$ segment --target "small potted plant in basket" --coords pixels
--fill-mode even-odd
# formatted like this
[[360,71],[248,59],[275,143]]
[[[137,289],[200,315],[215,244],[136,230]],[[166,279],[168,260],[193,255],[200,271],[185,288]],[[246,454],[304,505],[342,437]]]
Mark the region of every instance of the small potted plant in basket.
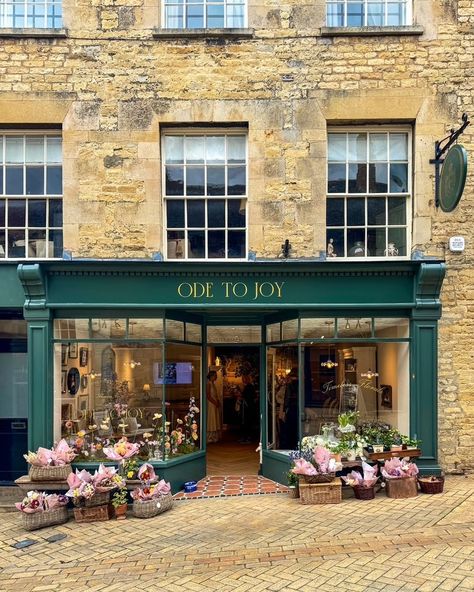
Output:
[[388,497],[399,499],[403,499],[417,496],[418,491],[417,486],[417,481],[416,477],[419,471],[417,465],[406,458],[401,459],[396,457],[386,461],[381,470],[381,472],[386,482],[386,492]]
[[288,496],[291,498],[298,498],[299,496],[299,488],[298,483],[299,485],[298,476],[291,470],[289,470],[286,475],[287,476],[288,488]]
[[24,455],[25,460],[30,464],[29,474],[31,481],[44,481],[59,480],[65,481],[71,472],[71,463],[77,454],[72,450],[64,438],[54,446],[50,449],[40,447],[35,453],[30,451]]
[[157,478],[152,465],[146,463],[139,469],[138,476],[142,484],[130,493],[133,500],[133,516],[140,518],[151,518],[172,508],[173,500],[170,484],[164,481],[163,479],[156,482]]
[[374,499],[375,495],[375,485],[378,479],[376,475],[378,470],[377,466],[373,467],[364,461],[362,463],[363,474],[357,471],[352,471],[347,476],[343,476],[342,479],[353,488],[355,498],[361,500],[367,500]]
[[114,509],[115,516],[117,520],[127,519],[126,518],[128,498],[128,493],[127,488],[124,486],[118,489],[112,496],[111,502]]
[[49,526],[65,523],[68,519],[68,513],[67,509],[68,499],[66,496],[36,491],[29,491],[26,496],[21,502],[15,503],[15,507],[22,513],[23,526],[26,530],[30,531]]

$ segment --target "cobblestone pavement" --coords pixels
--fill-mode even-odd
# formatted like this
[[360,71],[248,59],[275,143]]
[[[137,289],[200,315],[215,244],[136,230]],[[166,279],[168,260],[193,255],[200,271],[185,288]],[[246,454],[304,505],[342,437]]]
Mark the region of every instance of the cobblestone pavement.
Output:
[[[336,591],[469,591],[474,591],[474,477],[466,478],[448,478],[444,494],[433,496],[423,495],[407,500],[391,500],[380,494],[372,501],[345,500],[337,506],[304,506],[282,495],[254,496],[182,501],[176,503],[172,511],[149,520],[131,519],[89,524],[76,524],[72,521],[64,525],[26,534],[21,528],[19,514],[0,515],[0,588],[1,592],[78,591],[207,591],[258,592],[263,590]],[[32,539],[39,542],[21,551],[10,546],[23,539]],[[57,532],[68,536],[54,544],[44,540]]]

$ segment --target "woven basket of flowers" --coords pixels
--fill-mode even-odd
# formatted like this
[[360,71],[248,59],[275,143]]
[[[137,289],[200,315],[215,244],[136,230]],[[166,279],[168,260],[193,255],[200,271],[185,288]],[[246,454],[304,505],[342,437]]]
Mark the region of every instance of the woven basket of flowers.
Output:
[[33,491],[29,491],[26,496],[22,501],[15,504],[16,508],[22,512],[22,522],[25,530],[30,531],[67,522],[68,518],[68,512],[67,507],[68,499],[65,495],[47,494],[45,492]]
[[32,481],[66,481],[72,470],[70,464],[76,455],[63,438],[57,445],[50,449],[39,447],[36,453],[30,452],[24,455],[25,460],[30,464],[29,476]]
[[134,516],[138,518],[151,518],[171,509],[173,504],[173,498],[170,492],[169,494],[158,496],[149,500],[134,500],[132,511]]
[[132,512],[135,517],[142,518],[152,518],[172,508],[173,500],[170,484],[162,480],[157,481],[157,477],[151,464],[145,463],[140,468],[138,472],[138,477],[142,484],[130,493],[133,500]]

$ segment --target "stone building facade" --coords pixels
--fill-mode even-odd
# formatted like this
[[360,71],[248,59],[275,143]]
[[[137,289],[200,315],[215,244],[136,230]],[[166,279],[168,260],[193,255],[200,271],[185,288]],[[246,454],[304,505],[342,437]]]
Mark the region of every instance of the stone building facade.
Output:
[[[473,114],[474,3],[469,0],[414,0],[412,24],[398,27],[328,28],[324,0],[248,0],[246,26],[226,29],[169,30],[163,27],[161,0],[63,0],[63,29],[0,29],[0,125],[4,130],[55,129],[62,135],[63,165],[63,246],[66,259],[161,259],[167,252],[164,224],[162,136],[169,129],[244,129],[248,139],[247,244],[245,258],[272,259],[279,257],[284,239],[291,241],[290,258],[325,260],[328,240],[326,229],[328,130],[409,129],[412,156],[407,257],[445,260],[447,271],[442,294],[443,312],[439,335],[439,451],[441,466],[449,472],[472,471],[471,443],[474,436],[474,400],[471,394],[473,352],[474,298],[473,246],[470,213],[474,201],[472,176],[468,176],[464,197],[456,211],[447,215],[434,207],[434,142],[444,137],[465,112]],[[449,236],[464,235],[467,244],[464,253],[451,253],[447,247]],[[461,139],[469,152],[474,141],[470,127]]]

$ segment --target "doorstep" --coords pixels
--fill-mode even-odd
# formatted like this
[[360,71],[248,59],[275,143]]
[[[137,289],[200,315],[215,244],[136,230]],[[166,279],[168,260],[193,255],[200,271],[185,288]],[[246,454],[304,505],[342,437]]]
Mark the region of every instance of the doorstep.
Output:
[[283,494],[288,494],[288,488],[285,486],[259,475],[229,475],[227,476],[208,476],[204,478],[197,483],[197,490],[191,493],[179,492],[174,496],[174,500],[204,499],[233,497],[254,495]]

